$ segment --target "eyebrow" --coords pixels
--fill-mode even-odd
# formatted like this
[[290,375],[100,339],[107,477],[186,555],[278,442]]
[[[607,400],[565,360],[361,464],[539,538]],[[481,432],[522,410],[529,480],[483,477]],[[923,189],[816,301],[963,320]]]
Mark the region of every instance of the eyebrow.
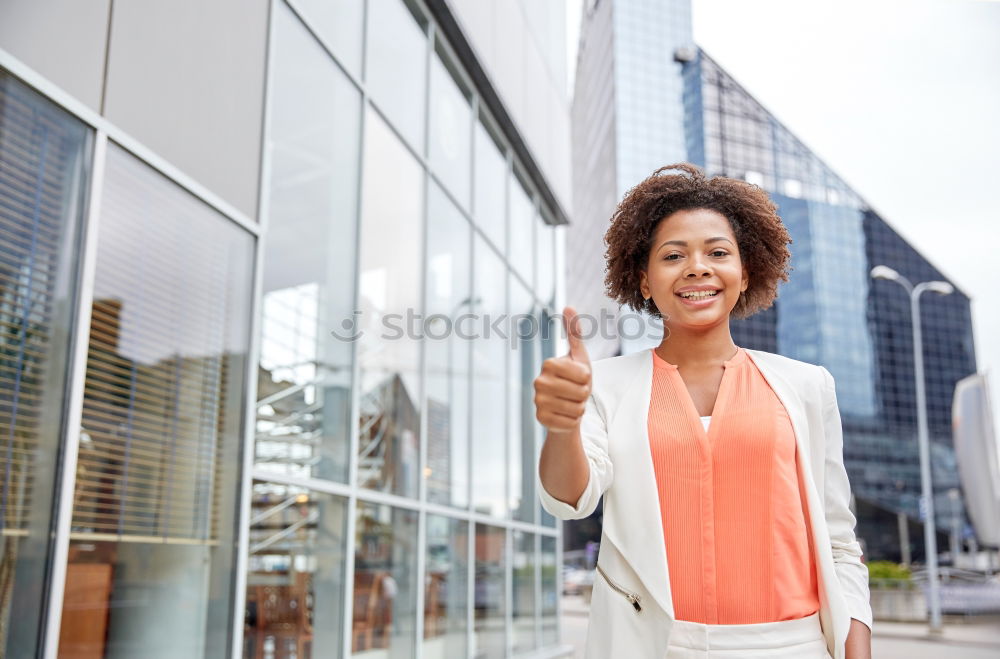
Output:
[[[687,241],[677,240],[668,240],[661,244],[657,249],[659,249],[666,245],[676,245],[684,247],[688,246]],[[704,243],[710,243],[722,241],[728,242],[732,245],[732,241],[725,237],[721,236],[717,236],[705,240]]]

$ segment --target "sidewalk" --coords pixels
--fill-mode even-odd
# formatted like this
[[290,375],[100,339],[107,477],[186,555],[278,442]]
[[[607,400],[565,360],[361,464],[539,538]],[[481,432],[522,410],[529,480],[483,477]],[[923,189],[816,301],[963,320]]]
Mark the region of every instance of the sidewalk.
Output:
[[[945,618],[943,633],[938,637],[929,637],[926,624],[882,622],[877,620],[874,625],[872,656],[877,659],[997,659],[1000,655],[1000,616],[982,616],[970,619]],[[569,596],[562,598],[562,642],[576,647],[575,658],[582,658],[587,627],[588,605],[584,603],[581,597]]]
[[921,659],[946,657],[950,659],[995,659],[1000,656],[1000,616],[980,616],[973,618],[952,618],[945,616],[942,635],[931,637],[926,624],[902,623],[875,621],[873,636],[873,657],[891,659]]

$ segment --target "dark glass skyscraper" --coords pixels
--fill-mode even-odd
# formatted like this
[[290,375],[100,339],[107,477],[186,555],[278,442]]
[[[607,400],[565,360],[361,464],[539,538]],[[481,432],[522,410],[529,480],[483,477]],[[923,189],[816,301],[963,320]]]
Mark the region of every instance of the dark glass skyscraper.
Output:
[[[663,75],[667,89],[681,88],[683,149],[677,149],[678,138],[666,141],[659,160],[650,161],[648,148],[634,151],[629,140],[617,140],[614,158],[603,164],[631,177],[617,176],[616,199],[657,166],[683,159],[703,167],[708,174],[741,178],[766,190],[779,208],[779,212],[793,238],[791,280],[781,286],[775,307],[733,324],[734,339],[741,346],[771,351],[826,367],[835,377],[843,424],[845,460],[857,502],[859,536],[865,541],[869,558],[898,557],[900,549],[896,518],[899,512],[916,522],[921,516],[912,338],[908,297],[899,285],[869,278],[871,267],[883,263],[913,281],[947,280],[854,191],[704,52],[674,35],[690,35],[689,23],[678,29],[672,22],[690,22],[690,13],[672,1],[673,11],[644,12],[644,22],[611,19],[612,33],[600,41],[616,60],[629,62],[627,75],[616,65],[613,83],[616,96],[629,93],[629,81],[640,80],[653,87]],[[956,381],[976,370],[969,297],[957,289],[947,297],[927,295],[922,298],[924,353],[938,530],[952,529],[955,514],[964,522],[962,504],[949,497],[949,491],[959,487],[950,426],[951,401]],[[662,126],[663,108],[644,104],[642,95],[616,100],[600,112],[578,106],[597,93],[576,97],[574,137],[578,144],[610,119],[616,135],[641,134],[646,126]],[[637,0],[615,0],[584,20],[576,90],[592,87],[587,37],[609,30],[594,23],[601,15],[633,14],[648,4]],[[635,53],[645,42],[638,33],[671,35],[670,51]],[[569,239],[586,231],[602,235],[612,208],[601,208],[601,222],[570,228]],[[631,352],[659,342],[621,337],[621,352]],[[919,534],[910,533],[915,557],[920,555]],[[569,273],[587,268],[572,263],[576,252],[570,249]],[[593,160],[575,176],[582,177],[597,169]],[[574,190],[594,190],[578,177]],[[638,160],[639,168],[622,164]]]

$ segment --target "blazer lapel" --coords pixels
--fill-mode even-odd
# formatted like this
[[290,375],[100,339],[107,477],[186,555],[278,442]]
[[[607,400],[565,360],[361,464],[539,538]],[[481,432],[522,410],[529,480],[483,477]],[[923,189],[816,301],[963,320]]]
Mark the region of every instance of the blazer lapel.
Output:
[[644,350],[629,357],[638,360],[631,368],[620,369],[617,376],[604,384],[610,389],[624,392],[609,424],[609,450],[615,470],[614,481],[605,498],[604,532],[629,562],[658,605],[673,619],[674,614],[656,481],[649,446],[647,422],[652,380],[652,356],[650,350]]

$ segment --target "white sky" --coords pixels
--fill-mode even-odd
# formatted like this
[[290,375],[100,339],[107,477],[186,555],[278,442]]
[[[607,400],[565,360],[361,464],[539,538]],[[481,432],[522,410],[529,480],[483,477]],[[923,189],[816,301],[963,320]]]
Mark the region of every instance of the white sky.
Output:
[[[866,200],[879,214],[972,299],[979,367],[1000,378],[1000,213],[997,197],[1000,192],[1000,0],[692,0],[695,41]],[[576,43],[579,0],[568,0],[571,44]],[[1000,394],[994,381],[993,409],[999,419]],[[569,61],[575,65],[575,49]]]

